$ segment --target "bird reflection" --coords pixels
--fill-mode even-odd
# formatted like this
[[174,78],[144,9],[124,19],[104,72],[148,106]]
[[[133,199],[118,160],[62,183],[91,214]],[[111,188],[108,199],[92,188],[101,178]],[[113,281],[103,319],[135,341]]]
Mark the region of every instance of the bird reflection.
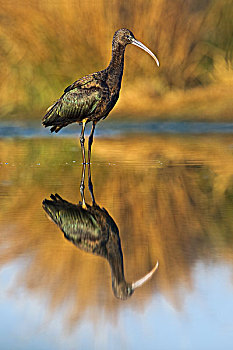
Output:
[[92,200],[92,205],[87,204],[85,200],[84,185],[86,165],[83,163],[82,176],[80,186],[80,190],[82,201],[77,204],[70,203],[57,194],[50,196],[50,200],[44,199],[42,204],[43,208],[52,220],[62,231],[65,237],[81,250],[103,257],[108,261],[111,269],[112,285],[112,289],[115,297],[124,300],[131,296],[135,289],[143,285],[146,281],[150,279],[158,267],[158,261],[150,272],[136,282],[130,283],[126,281],[124,276],[123,257],[118,227],[105,208],[101,208],[95,201],[91,176],[90,164],[88,164],[88,185]]

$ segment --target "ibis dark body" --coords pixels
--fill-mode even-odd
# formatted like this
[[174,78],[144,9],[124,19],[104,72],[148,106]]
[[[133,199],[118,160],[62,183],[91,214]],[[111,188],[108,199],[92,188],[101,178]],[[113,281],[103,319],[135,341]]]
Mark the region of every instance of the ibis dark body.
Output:
[[124,277],[123,258],[118,227],[106,209],[99,207],[96,203],[92,206],[86,204],[86,208],[82,208],[82,204],[73,204],[63,199],[57,194],[51,196],[51,200],[45,199],[42,204],[44,209],[49,216],[63,232],[65,237],[81,250],[103,257],[108,261],[111,269],[112,277],[112,288],[115,296],[121,299],[125,299],[133,293],[132,284],[126,282]]
[[105,258],[108,262],[111,268],[112,288],[115,297],[122,300],[125,300],[133,294],[134,290],[150,279],[158,267],[158,261],[151,271],[139,280],[133,283],[128,283],[125,279],[124,274],[123,257],[118,227],[113,219],[109,214],[105,208],[100,208],[93,199],[92,207],[86,203],[74,204],[65,200],[57,194],[52,194],[49,199],[44,199],[42,204],[43,208],[52,220],[61,230],[64,234],[65,238],[73,243],[77,247],[82,250]]
[[63,94],[48,110],[46,114],[43,118],[42,123],[45,127],[51,127],[51,132],[56,132],[70,124],[76,122],[83,125],[80,140],[84,158],[85,158],[84,145],[84,132],[86,123],[91,121],[93,125],[89,140],[88,151],[89,149],[89,161],[90,159],[91,147],[93,140],[93,136],[96,123],[100,120],[106,118],[118,100],[120,91],[124,65],[124,57],[125,49],[128,44],[133,44],[148,52],[155,60],[159,66],[159,62],[155,55],[144,45],[136,39],[131,31],[127,29],[120,29],[114,34],[112,44],[112,58],[107,68],[103,70],[86,76],[76,81],[65,89]]
[[45,127],[52,126],[50,130],[57,132],[62,128],[74,122],[82,123],[82,121],[86,119],[86,123],[91,121],[96,123],[101,119],[105,119],[118,100],[121,84],[123,71],[125,46],[117,45],[113,52],[114,52],[110,65],[104,70],[88,75],[78,80],[64,90],[64,94],[55,103],[49,110],[43,119],[43,124]]

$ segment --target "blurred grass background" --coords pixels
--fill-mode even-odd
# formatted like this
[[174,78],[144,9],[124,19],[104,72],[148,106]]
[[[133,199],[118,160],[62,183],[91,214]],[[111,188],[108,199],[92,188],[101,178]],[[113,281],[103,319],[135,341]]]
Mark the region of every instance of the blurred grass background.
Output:
[[0,0],[0,65],[1,69],[0,92],[0,119],[12,118],[33,120],[41,118],[46,108],[59,97],[66,86],[82,76],[104,68],[108,65],[111,55],[111,44],[113,33],[122,26],[132,30],[136,38],[144,43],[157,54],[162,66],[158,69],[150,57],[135,47],[129,46],[126,51],[126,62],[121,97],[112,114],[122,117],[169,119],[169,118],[219,120],[232,120],[233,113],[232,100],[233,78],[233,0],[156,0],[152,1],[146,0],[107,0],[45,1],[41,0],[9,1]]

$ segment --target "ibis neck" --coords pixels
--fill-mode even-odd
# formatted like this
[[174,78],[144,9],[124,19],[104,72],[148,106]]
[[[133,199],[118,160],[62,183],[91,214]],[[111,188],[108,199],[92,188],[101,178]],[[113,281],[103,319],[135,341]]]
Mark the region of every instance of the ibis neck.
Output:
[[111,268],[111,272],[112,282],[113,287],[118,285],[123,281],[125,280],[124,276],[123,265],[123,261],[119,261],[118,259],[114,259],[114,262],[111,258],[108,260]]
[[120,283],[125,282],[124,272],[123,261],[123,257],[121,249],[120,242],[116,244],[112,244],[109,241],[109,245],[107,255],[107,259],[109,263],[111,269],[112,285],[113,289],[116,289]]
[[124,60],[125,46],[122,45],[118,43],[119,44],[113,44],[112,49],[112,57],[110,62],[107,68],[108,75],[109,77],[108,82],[110,87],[113,88],[118,88],[120,89],[123,72],[124,64]]
[[123,265],[117,265],[119,266],[114,265],[114,267],[112,264],[111,269],[112,287],[113,292],[116,297],[119,298],[120,292],[120,290],[123,288],[121,287],[126,285],[125,277],[124,276]]

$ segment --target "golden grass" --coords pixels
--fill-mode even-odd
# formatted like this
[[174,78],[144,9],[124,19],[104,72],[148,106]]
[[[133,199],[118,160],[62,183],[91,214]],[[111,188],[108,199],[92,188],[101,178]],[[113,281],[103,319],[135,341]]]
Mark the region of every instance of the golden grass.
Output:
[[[158,258],[160,265],[158,272],[150,282],[134,294],[127,304],[133,307],[142,307],[152,294],[159,291],[164,295],[179,309],[182,305],[182,298],[175,287],[180,284],[188,290],[192,290],[192,270],[198,261],[208,262],[213,260],[232,264],[233,238],[228,234],[233,230],[232,211],[233,158],[232,149],[232,138],[227,136],[168,137],[164,136],[142,138],[136,137],[111,140],[95,140],[93,155],[92,176],[97,203],[107,209],[118,225],[123,249],[126,279],[130,281],[138,278],[148,271]],[[79,154],[79,145],[73,140],[52,140],[1,141],[1,162],[10,164],[1,166],[0,179],[1,206],[0,219],[1,224],[0,255],[0,264],[3,265],[20,257],[30,260],[30,264],[26,264],[17,282],[32,293],[45,297],[51,309],[56,309],[69,299],[71,307],[67,307],[67,318],[74,323],[87,311],[93,311],[93,320],[95,320],[96,308],[101,307],[111,320],[113,312],[124,307],[124,303],[117,300],[112,295],[109,268],[104,260],[80,251],[64,239],[62,234],[54,224],[48,221],[41,207],[42,200],[57,192],[66,199],[74,203],[79,200],[79,182],[81,174],[81,158]],[[87,193],[87,201],[91,200]]]
[[[205,1],[161,0],[151,1],[139,0],[117,1],[95,0],[83,1],[43,1],[30,0],[22,2],[1,1],[0,39],[1,43],[0,53],[1,75],[0,90],[1,98],[0,105],[1,117],[15,115],[29,119],[37,118],[61,93],[65,87],[81,76],[104,68],[109,63],[111,52],[111,42],[114,31],[122,27],[128,27],[134,32],[136,37],[150,47],[158,56],[162,65],[158,70],[150,57],[134,47],[127,48],[126,57],[126,65],[122,95],[117,110],[118,114],[134,114],[134,116],[154,117],[173,116],[172,104],[175,104],[176,115],[189,118],[198,115],[203,118],[221,118],[229,119],[232,115],[232,107],[229,101],[232,94],[232,20],[233,7],[231,1],[225,0],[220,2],[215,0]],[[212,99],[213,94],[217,97]]]

